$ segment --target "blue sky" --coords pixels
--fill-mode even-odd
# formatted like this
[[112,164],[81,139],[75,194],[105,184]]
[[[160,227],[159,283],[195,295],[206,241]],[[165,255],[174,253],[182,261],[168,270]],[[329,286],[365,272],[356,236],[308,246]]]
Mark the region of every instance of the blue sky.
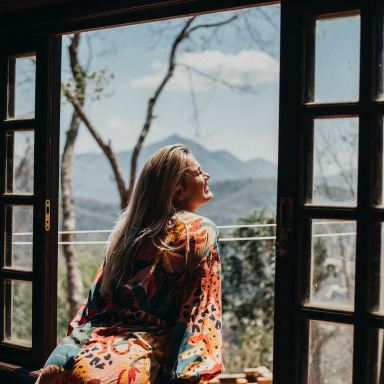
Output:
[[[195,140],[212,150],[225,149],[244,159],[262,157],[277,162],[278,87],[279,65],[278,59],[279,45],[279,6],[263,7],[264,15],[258,8],[247,12],[247,18],[262,37],[260,41],[269,46],[264,51],[244,30],[244,22],[240,21],[235,24],[221,28],[217,36],[204,43],[203,39],[208,37],[207,32],[194,35],[194,41],[183,45],[178,58],[179,62],[224,80],[234,86],[251,84],[251,92],[243,92],[212,81],[195,73],[190,73],[183,67],[177,68],[175,75],[164,91],[155,109],[156,118],[145,143],[152,143],[175,133]],[[144,121],[147,101],[163,75],[171,41],[182,25],[183,20],[174,20],[94,31],[86,33],[92,47],[93,57],[91,69],[107,68],[114,76],[106,91],[109,96],[87,104],[86,108],[92,121],[106,139],[110,139],[115,150],[132,148]],[[76,153],[100,151],[83,126],[75,148]],[[227,19],[235,12],[227,12],[223,14],[199,16],[195,24]],[[62,108],[62,145],[64,131],[68,125],[71,108],[65,103]],[[68,75],[67,38],[63,39],[63,81]],[[84,37],[80,49],[83,62],[87,60],[89,46]],[[271,22],[265,21],[264,13],[271,17]],[[191,81],[194,92],[194,99],[191,95]]]
[[[279,75],[279,5],[272,5],[246,10],[236,22],[224,27],[213,37],[206,31],[193,36],[193,40],[183,45],[177,60],[185,66],[176,69],[175,76],[167,86],[155,109],[156,118],[144,144],[154,143],[174,133],[193,139],[211,150],[224,149],[245,160],[262,157],[277,163]],[[86,62],[90,49],[93,56],[90,70],[106,69],[115,75],[106,89],[107,97],[87,103],[86,109],[92,121],[104,138],[111,141],[113,148],[117,151],[133,148],[144,121],[147,102],[164,73],[171,42],[185,20],[177,19],[88,32],[83,34],[80,50],[82,62]],[[358,17],[317,22],[316,80],[316,101],[336,101],[355,97],[358,89],[358,46],[359,23]],[[74,149],[76,153],[101,151],[83,126]],[[186,70],[186,66],[192,67],[203,73],[215,76],[235,86],[247,84],[252,88],[250,92],[239,91]],[[235,12],[231,11],[222,13],[199,16],[195,24],[221,20],[231,17]],[[61,129],[63,142],[72,107],[64,103],[62,107]],[[67,79],[69,73],[67,49],[68,39],[63,37],[63,80]]]

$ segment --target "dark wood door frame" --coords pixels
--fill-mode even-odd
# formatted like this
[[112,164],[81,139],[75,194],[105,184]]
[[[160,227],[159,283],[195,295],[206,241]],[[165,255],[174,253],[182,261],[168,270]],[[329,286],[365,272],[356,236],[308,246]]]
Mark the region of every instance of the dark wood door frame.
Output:
[[[0,44],[0,87],[1,91],[0,128],[0,148],[5,148],[6,132],[15,132],[27,130],[34,134],[34,189],[32,195],[14,194],[6,194],[3,176],[0,185],[0,231],[3,240],[5,205],[21,206],[25,204],[33,208],[33,262],[32,271],[26,272],[11,268],[3,268],[3,258],[0,262],[1,269],[0,274],[1,279],[8,278],[32,282],[32,300],[33,304],[32,319],[32,349],[5,343],[0,344],[0,360],[10,363],[17,363],[36,368],[52,349],[52,345],[56,344],[56,305],[57,267],[57,220],[51,220],[51,226],[49,231],[45,231],[45,200],[51,201],[50,212],[51,217],[57,218],[58,212],[58,192],[59,158],[59,134],[61,38],[41,35],[35,38],[30,36]],[[7,119],[8,56],[32,53],[36,55],[35,117],[30,119]],[[4,150],[0,161],[2,169],[5,169],[6,155]],[[3,307],[4,294],[2,284],[0,284],[0,301]],[[4,255],[3,242],[0,243],[0,254]],[[49,254],[53,257],[43,257]]]
[[[376,1],[297,1],[282,1],[281,14],[282,22],[281,27],[280,100],[278,199],[293,197],[292,217],[293,229],[288,235],[286,256],[278,256],[276,265],[275,314],[274,359],[278,366],[274,373],[274,380],[278,383],[301,383],[306,371],[304,356],[308,347],[308,320],[312,319],[350,324],[354,326],[353,384],[372,382],[371,345],[372,328],[382,328],[384,324],[383,318],[369,312],[369,280],[372,237],[371,231],[373,223],[384,220],[384,209],[372,205],[376,164],[379,149],[374,149],[374,124],[377,117],[384,114],[384,104],[373,100],[375,79],[374,43],[377,37],[375,17],[383,12],[383,3]],[[335,311],[317,308],[307,308],[302,305],[304,272],[302,266],[307,263],[309,234],[305,229],[305,223],[309,218],[350,219],[357,221],[356,255],[355,308],[353,312]],[[357,206],[352,208],[318,206],[305,204],[305,190],[308,186],[308,163],[312,145],[307,136],[312,119],[322,117],[336,117],[359,116],[358,184]],[[360,14],[360,72],[359,101],[351,103],[305,104],[305,97],[312,91],[307,88],[314,78],[312,50],[314,41],[313,19]],[[282,220],[278,209],[278,223]],[[277,243],[281,244],[278,233]]]

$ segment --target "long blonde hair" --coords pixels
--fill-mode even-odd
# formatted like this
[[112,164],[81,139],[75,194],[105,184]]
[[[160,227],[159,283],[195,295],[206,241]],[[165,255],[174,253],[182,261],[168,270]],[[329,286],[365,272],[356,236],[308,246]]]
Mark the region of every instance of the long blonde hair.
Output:
[[126,281],[132,275],[135,257],[144,239],[150,239],[152,243],[159,251],[165,248],[164,237],[168,222],[177,210],[173,201],[174,195],[178,188],[183,182],[183,177],[187,168],[187,157],[192,154],[184,144],[176,144],[164,147],[155,152],[145,163],[136,184],[128,205],[118,219],[109,239],[107,250],[106,261],[100,291],[103,297],[107,299],[112,297],[117,284]]

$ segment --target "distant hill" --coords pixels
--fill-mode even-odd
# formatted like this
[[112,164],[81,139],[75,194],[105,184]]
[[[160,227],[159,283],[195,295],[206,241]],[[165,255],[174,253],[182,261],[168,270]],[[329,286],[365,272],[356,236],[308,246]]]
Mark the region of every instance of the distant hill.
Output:
[[[177,143],[182,143],[187,145],[201,164],[211,175],[211,183],[227,181],[253,179],[269,179],[276,180],[277,174],[277,165],[265,159],[255,159],[248,161],[242,161],[230,153],[224,150],[212,151],[206,148],[192,140],[176,135],[172,135],[162,141],[143,147],[139,157],[138,165],[139,171],[147,158],[158,149],[164,146]],[[96,153],[74,155],[73,168],[73,188],[75,198],[89,199],[107,203],[118,202],[118,196],[109,163],[105,159],[104,155]],[[117,153],[117,157],[121,166],[127,180],[129,175],[131,151],[122,151]]]
[[246,179],[248,180],[217,182],[210,187],[214,194],[214,199],[199,208],[197,213],[209,217],[219,225],[227,225],[236,223],[237,219],[240,217],[246,216],[256,209],[262,209],[269,212],[275,212],[277,199],[277,187],[276,180],[264,179]]
[[[197,213],[209,217],[219,225],[234,224],[239,217],[248,215],[252,211],[257,208],[271,212],[275,212],[276,198],[276,182],[272,180],[249,180],[231,181],[212,183],[210,187],[214,194],[214,199],[198,209]],[[109,204],[90,199],[78,198],[75,201],[77,220],[77,229],[111,229],[116,218],[120,211],[119,206],[115,203]]]
[[[214,200],[199,208],[198,213],[210,217],[219,225],[234,224],[239,217],[247,215],[255,209],[263,209],[270,212],[276,212],[276,198],[277,165],[264,159],[255,159],[244,162],[225,150],[211,151],[192,140],[186,139],[176,135],[172,135],[164,140],[144,147],[139,157],[139,172],[145,159],[158,149],[169,144],[184,143],[189,147],[204,168],[211,174],[210,187],[214,194]],[[119,201],[112,175],[109,165],[102,154],[90,153],[75,155],[73,167],[73,186],[77,218],[77,229],[111,229],[119,211]],[[355,172],[351,171],[330,176],[316,178],[315,185],[317,196],[326,202],[329,195],[341,202],[351,201],[351,194],[345,182],[346,175],[354,182]],[[116,153],[127,179],[129,171],[131,151],[124,151]]]

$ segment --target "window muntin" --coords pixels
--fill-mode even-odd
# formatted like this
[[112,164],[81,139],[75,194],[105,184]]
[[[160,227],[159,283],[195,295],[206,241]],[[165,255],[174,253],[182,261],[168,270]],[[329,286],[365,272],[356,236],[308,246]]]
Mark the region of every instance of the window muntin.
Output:
[[[342,15],[337,1],[334,6],[314,9],[309,4],[299,15],[303,17],[304,45],[301,41],[296,45],[305,58],[304,77],[301,73],[301,95],[298,99],[296,118],[303,122],[300,136],[294,137],[301,140],[301,182],[298,228],[305,230],[296,238],[300,241],[296,246],[301,250],[298,263],[300,279],[295,288],[301,293],[297,314],[299,318],[305,317],[306,329],[301,331],[304,355],[297,357],[295,362],[302,373],[302,382],[314,384],[328,382],[349,383],[361,381],[361,369],[367,367],[368,360],[363,355],[366,332],[358,321],[358,314],[364,312],[367,305],[367,295],[362,286],[371,275],[367,276],[364,263],[370,256],[366,240],[368,231],[366,226],[367,202],[368,176],[374,175],[367,169],[368,161],[374,156],[368,121],[374,114],[368,116],[373,104],[367,97],[367,90],[371,85],[366,76],[372,72],[368,69],[372,62],[360,52],[370,53],[368,40],[370,13],[367,9],[346,9]],[[328,329],[335,343],[331,348],[325,339],[320,351],[316,348],[319,328],[323,334]],[[333,223],[323,234],[316,227],[318,222]],[[319,295],[327,284],[330,288],[327,297]],[[347,271],[348,279],[339,275],[342,270]],[[324,235],[323,244],[314,246]],[[360,17],[364,35],[360,36]],[[337,174],[343,181],[336,184]]]

